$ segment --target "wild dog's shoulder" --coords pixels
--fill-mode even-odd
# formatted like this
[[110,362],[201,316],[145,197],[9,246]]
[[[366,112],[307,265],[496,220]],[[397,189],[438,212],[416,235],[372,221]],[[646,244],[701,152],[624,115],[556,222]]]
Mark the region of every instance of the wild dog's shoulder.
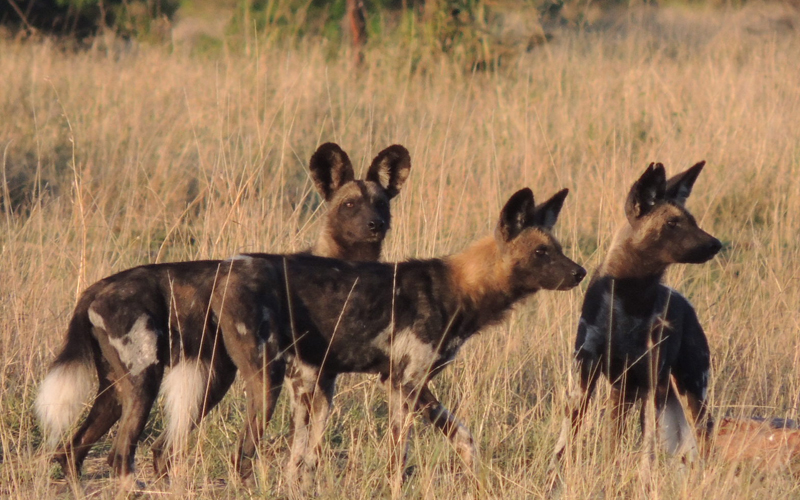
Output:
[[692,304],[687,297],[678,291],[665,285],[661,285],[659,291],[659,299],[655,309],[654,313],[664,315],[665,310],[668,320],[674,323],[679,322],[684,328],[697,326],[700,327],[696,312]]
[[449,268],[443,259],[438,258],[424,260],[416,259],[412,259],[395,264],[387,264],[397,269],[397,274],[402,276],[405,282],[410,282],[431,283],[438,282],[438,284],[444,284],[448,278]]
[[613,308],[613,304],[610,293],[612,280],[607,277],[599,277],[595,275],[590,282],[585,295],[578,327],[575,345],[575,352],[585,351],[595,356],[599,356],[603,353],[608,326],[607,314]]
[[589,324],[595,324],[601,315],[601,311],[606,310],[611,306],[612,294],[611,296],[612,280],[609,276],[602,276],[594,275],[587,288],[582,306],[581,315],[581,320]]

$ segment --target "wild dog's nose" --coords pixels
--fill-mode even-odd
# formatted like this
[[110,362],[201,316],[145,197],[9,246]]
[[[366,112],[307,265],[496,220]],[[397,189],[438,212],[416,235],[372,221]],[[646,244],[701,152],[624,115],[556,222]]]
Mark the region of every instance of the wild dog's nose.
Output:
[[581,267],[579,267],[573,271],[572,274],[575,279],[575,283],[580,283],[585,277],[587,273],[585,269]]
[[383,231],[386,225],[384,220],[380,219],[373,219],[368,222],[368,227],[373,233],[377,233]]
[[708,246],[709,252],[711,255],[715,255],[717,253],[721,250],[722,246],[721,242],[718,239],[714,238],[711,241]]

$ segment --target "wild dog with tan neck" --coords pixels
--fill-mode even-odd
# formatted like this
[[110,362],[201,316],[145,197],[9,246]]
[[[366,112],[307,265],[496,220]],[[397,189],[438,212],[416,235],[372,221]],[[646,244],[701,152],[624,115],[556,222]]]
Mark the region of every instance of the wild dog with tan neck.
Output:
[[649,423],[654,420],[669,453],[696,453],[696,433],[687,421],[678,395],[685,395],[697,429],[704,433],[708,424],[706,402],[710,357],[706,336],[693,308],[687,299],[661,282],[667,266],[678,263],[703,263],[712,258],[721,248],[719,240],[702,230],[684,205],[705,162],[701,162],[667,181],[663,164],[651,164],[631,188],[625,206],[627,223],[616,235],[605,259],[593,276],[586,293],[576,339],[574,359],[579,385],[569,396],[568,407],[554,455],[553,467],[557,466],[571,436],[579,426],[600,375],[604,374],[612,385],[612,408],[618,426],[635,401],[642,400],[642,424],[645,444],[651,443],[654,430]]
[[[57,445],[54,459],[61,464],[66,474],[78,475],[83,461],[93,444],[121,419],[108,461],[116,475],[129,479],[133,471],[136,446],[160,387],[166,367],[170,369],[163,381],[168,430],[153,444],[154,464],[157,473],[165,474],[171,450],[184,444],[193,426],[221,400],[235,378],[236,366],[225,351],[217,332],[217,320],[210,311],[210,300],[222,261],[197,261],[140,266],[114,275],[92,285],[81,295],[69,326],[64,347],[51,366],[36,400],[36,411],[51,445]],[[309,253],[355,260],[376,260],[380,255],[382,243],[390,225],[389,201],[399,192],[410,171],[410,156],[404,147],[395,145],[383,150],[373,161],[364,180],[356,180],[348,155],[337,144],[327,143],[319,147],[310,160],[311,177],[330,207],[324,218],[321,236]],[[69,441],[62,441],[91,394],[94,370],[99,378],[99,387],[86,420]]]
[[551,232],[568,191],[563,190],[537,208],[531,191],[526,188],[513,195],[503,209],[494,236],[480,240],[461,253],[437,259],[407,261],[395,264],[353,263],[303,256],[242,256],[232,260],[222,272],[212,303],[225,339],[226,349],[243,374],[248,400],[248,413],[243,434],[245,449],[256,450],[263,426],[272,411],[282,382],[278,366],[290,361],[291,368],[287,375],[290,390],[294,392],[293,405],[294,432],[287,474],[291,488],[305,493],[312,484],[325,424],[330,409],[336,376],[345,372],[379,373],[389,390],[391,436],[395,447],[390,461],[394,488],[400,485],[405,461],[409,412],[418,411],[449,438],[467,464],[475,464],[475,447],[471,434],[432,394],[427,383],[453,359],[463,342],[486,326],[500,321],[517,301],[540,290],[567,290],[579,284],[586,270],[565,256]]

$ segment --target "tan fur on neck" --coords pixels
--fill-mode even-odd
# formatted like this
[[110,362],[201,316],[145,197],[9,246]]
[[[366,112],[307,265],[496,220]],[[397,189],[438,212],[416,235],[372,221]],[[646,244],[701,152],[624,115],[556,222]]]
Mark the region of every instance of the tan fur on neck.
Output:
[[354,261],[380,261],[382,243],[378,242],[364,242],[360,245],[354,245],[350,248],[344,247],[338,243],[332,234],[333,229],[328,226],[326,222],[315,244],[311,247],[310,251],[312,255],[329,258]]
[[477,304],[481,303],[484,299],[508,293],[509,274],[494,236],[488,236],[474,243],[461,253],[447,257],[445,261],[451,271],[451,280],[457,294],[463,298]]
[[311,247],[311,253],[316,256],[331,258],[346,259],[344,252],[340,245],[337,244],[331,234],[328,225],[324,224],[315,244]]
[[655,262],[636,251],[637,245],[637,232],[627,223],[616,232],[609,250],[604,260],[600,266],[598,274],[602,276],[611,276],[618,279],[631,278],[638,278],[663,273],[667,265]]

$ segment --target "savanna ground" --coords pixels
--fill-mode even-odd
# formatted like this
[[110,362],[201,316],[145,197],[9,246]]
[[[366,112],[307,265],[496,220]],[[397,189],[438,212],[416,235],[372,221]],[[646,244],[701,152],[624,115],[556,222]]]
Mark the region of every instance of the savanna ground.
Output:
[[[88,458],[81,491],[51,480],[31,406],[39,383],[60,345],[78,293],[95,279],[143,263],[226,257],[241,251],[291,252],[305,248],[316,236],[321,205],[305,170],[310,155],[321,142],[338,141],[362,172],[376,152],[394,142],[407,146],[414,162],[409,182],[393,204],[394,224],[385,248],[386,261],[451,253],[493,229],[502,203],[517,189],[529,185],[540,201],[564,186],[571,190],[556,230],[569,256],[591,269],[599,262],[616,227],[623,222],[623,196],[649,161],[662,161],[673,174],[702,159],[709,161],[688,204],[702,226],[725,242],[725,250],[708,264],[673,268],[666,280],[694,301],[714,353],[710,397],[715,415],[797,417],[800,388],[800,118],[800,20],[790,8],[749,6],[741,9],[671,9],[631,11],[593,29],[565,29],[549,43],[506,61],[494,71],[472,71],[460,58],[432,55],[413,42],[367,46],[362,68],[320,39],[306,38],[290,44],[255,38],[247,49],[197,55],[162,45],[95,46],[74,52],[49,41],[0,41],[0,142],[3,177],[0,277],[0,497],[26,498],[61,496],[113,497],[115,490],[104,459],[111,441],[103,440]],[[409,498],[537,498],[544,494],[547,463],[558,432],[582,291],[544,292],[519,305],[505,322],[472,339],[433,385],[436,393],[474,431],[482,456],[478,491],[464,477],[453,449],[435,430],[416,424],[410,462],[416,469],[405,490]],[[661,456],[649,488],[639,474],[635,431],[613,457],[600,404],[595,404],[565,469],[565,498],[799,498],[800,487],[792,473],[724,463],[714,457],[689,469]],[[138,453],[138,478],[146,484],[143,496],[239,497],[280,495],[289,412],[282,401],[261,451],[256,489],[248,490],[231,480],[230,458],[243,417],[243,393],[238,384],[203,426],[175,486],[153,482],[148,448],[162,427],[161,409],[155,408]],[[386,497],[387,413],[383,390],[372,376],[342,377],[318,475],[320,498]]]

